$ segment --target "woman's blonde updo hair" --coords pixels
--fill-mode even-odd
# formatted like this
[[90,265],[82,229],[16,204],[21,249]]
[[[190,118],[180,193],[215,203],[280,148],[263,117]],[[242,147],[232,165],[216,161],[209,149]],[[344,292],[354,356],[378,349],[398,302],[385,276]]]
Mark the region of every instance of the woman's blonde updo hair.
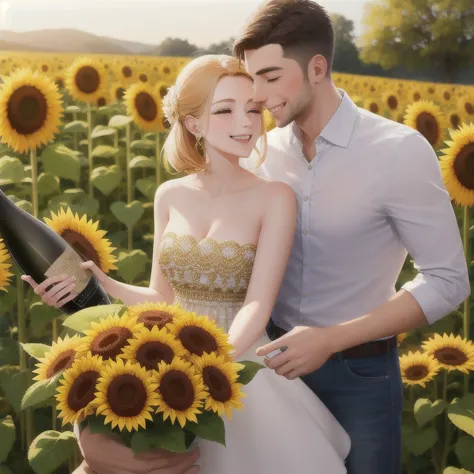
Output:
[[[188,173],[188,174],[208,169],[209,164],[206,162],[205,149],[199,152],[196,137],[186,127],[184,123],[186,116],[191,115],[197,119],[208,115],[213,96],[217,83],[222,77],[243,75],[252,79],[246,71],[242,62],[236,58],[226,55],[204,55],[193,60],[182,69],[174,85],[168,89],[168,93],[163,99],[163,112],[171,127],[162,149],[164,165],[168,172]],[[263,151],[255,150],[259,156],[257,167],[263,162],[266,156],[267,140],[264,118],[262,113],[262,127]]]

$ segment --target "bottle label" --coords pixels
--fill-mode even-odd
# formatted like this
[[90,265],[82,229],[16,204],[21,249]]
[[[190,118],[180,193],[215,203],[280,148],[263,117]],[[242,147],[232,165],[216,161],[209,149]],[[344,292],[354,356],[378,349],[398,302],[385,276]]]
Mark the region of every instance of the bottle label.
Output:
[[79,294],[84,290],[88,284],[91,278],[91,271],[80,268],[79,265],[83,260],[77,252],[69,245],[64,252],[55,260],[45,273],[46,277],[50,277],[65,274],[69,276],[76,276],[75,287],[70,291],[77,294]]

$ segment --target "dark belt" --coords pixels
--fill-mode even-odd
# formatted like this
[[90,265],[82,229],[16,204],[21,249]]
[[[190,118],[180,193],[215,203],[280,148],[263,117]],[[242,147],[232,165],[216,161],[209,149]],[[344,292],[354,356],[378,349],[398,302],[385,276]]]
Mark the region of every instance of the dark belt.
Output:
[[[387,339],[374,341],[361,344],[334,354],[329,358],[333,360],[338,358],[340,353],[342,358],[361,358],[381,355],[385,354],[397,346],[397,339],[395,335]],[[288,332],[275,325],[273,325],[277,337],[281,337]]]

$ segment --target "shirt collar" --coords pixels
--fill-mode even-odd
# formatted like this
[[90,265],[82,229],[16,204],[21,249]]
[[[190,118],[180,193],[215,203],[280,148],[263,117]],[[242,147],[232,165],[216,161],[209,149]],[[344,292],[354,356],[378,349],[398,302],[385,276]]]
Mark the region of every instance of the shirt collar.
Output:
[[[344,90],[337,88],[342,97],[342,100],[338,108],[319,136],[334,145],[339,146],[344,148],[348,148],[349,144],[358,115],[358,107]],[[294,140],[300,141],[295,135],[296,125],[293,121],[289,128],[290,132],[290,143],[294,144]]]

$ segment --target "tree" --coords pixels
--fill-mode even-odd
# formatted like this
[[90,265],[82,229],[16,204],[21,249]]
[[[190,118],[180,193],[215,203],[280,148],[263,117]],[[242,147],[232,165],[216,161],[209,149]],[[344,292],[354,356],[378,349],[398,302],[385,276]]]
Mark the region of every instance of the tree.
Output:
[[353,21],[348,19],[342,15],[338,14],[333,14],[331,17],[335,32],[335,52],[333,64],[333,70],[339,72],[350,72],[360,71],[361,67],[361,63],[358,50],[354,42],[354,25]]
[[198,50],[197,46],[189,43],[188,40],[184,40],[179,38],[172,38],[168,37],[149,53],[147,54],[162,56],[190,56]]
[[209,53],[207,54],[223,54],[232,55],[232,46],[235,39],[236,38],[232,37],[227,40],[218,43],[214,43],[209,46]]
[[453,82],[460,71],[471,66],[474,55],[474,0],[381,0],[367,4],[363,19],[365,31],[360,40],[362,62],[380,64],[386,70],[402,64],[411,71],[436,67],[449,82]]

